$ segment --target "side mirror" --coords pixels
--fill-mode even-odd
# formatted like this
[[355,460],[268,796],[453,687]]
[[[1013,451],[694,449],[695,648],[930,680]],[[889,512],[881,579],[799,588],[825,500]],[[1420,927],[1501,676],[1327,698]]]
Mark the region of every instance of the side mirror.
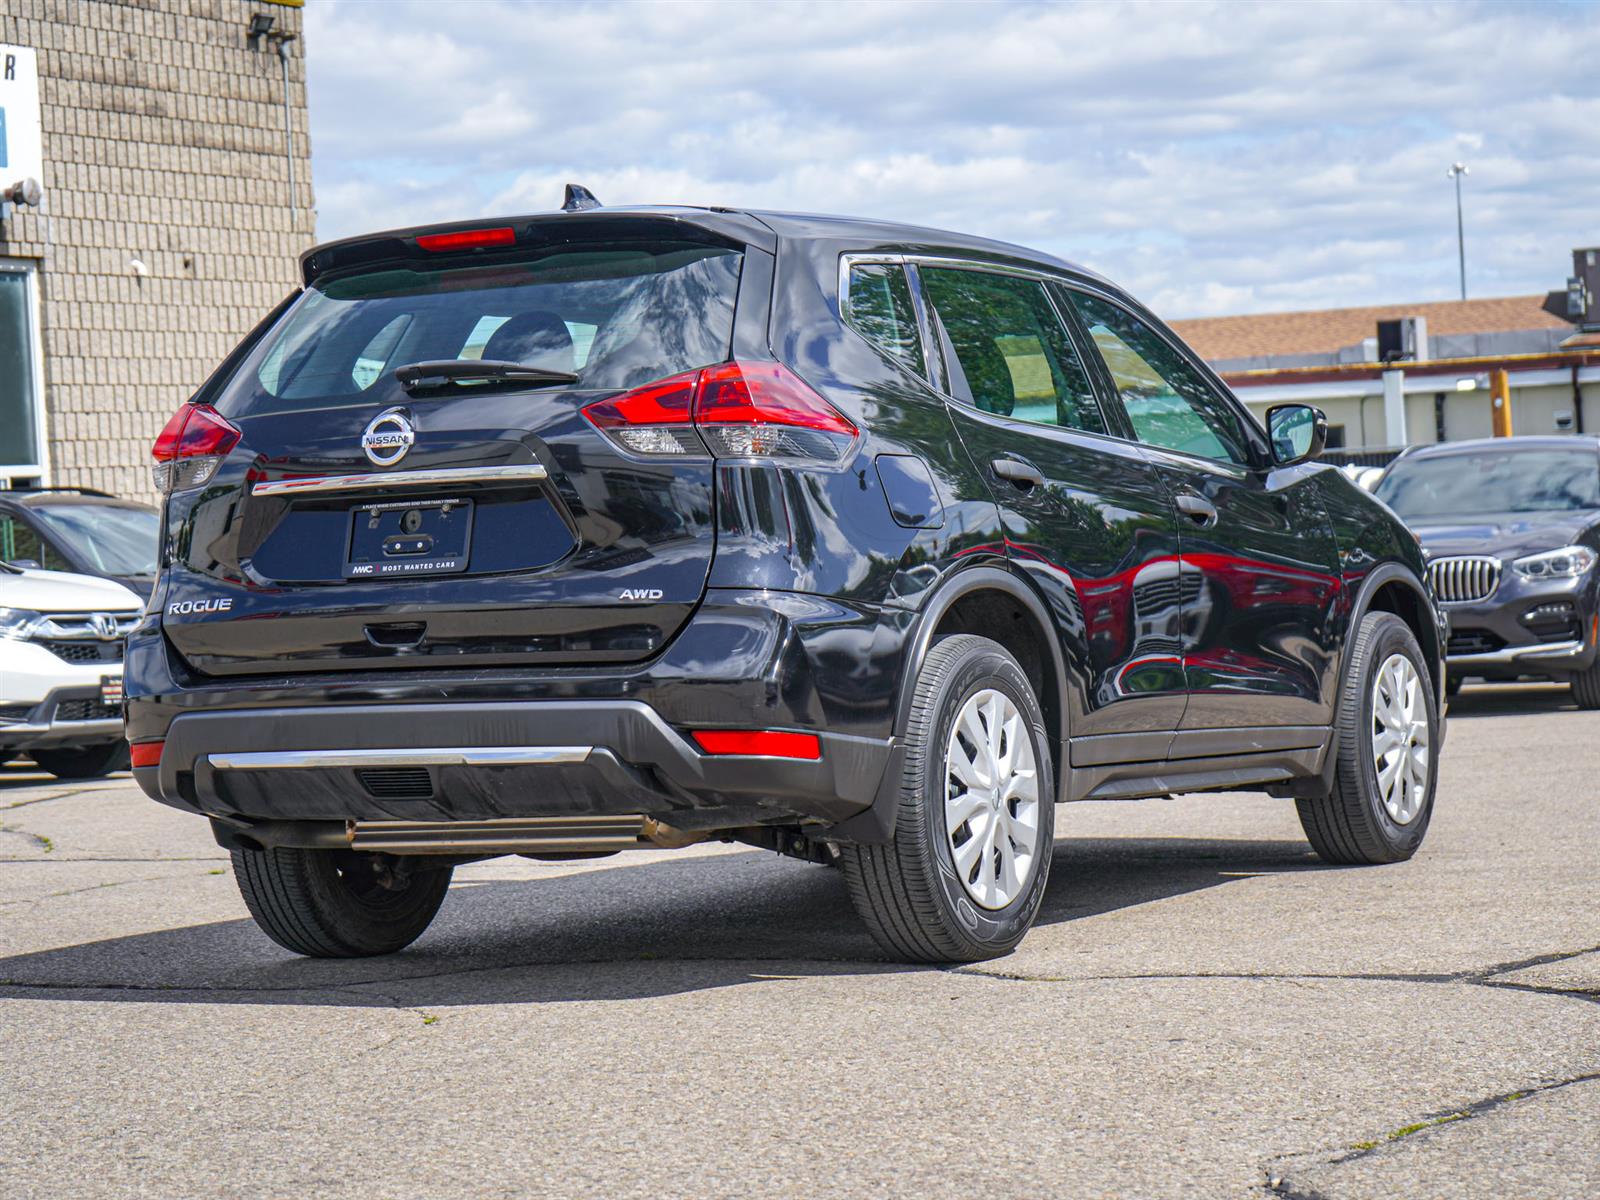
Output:
[[36,560],[30,559],[16,559],[7,561],[13,566],[24,569],[39,570],[43,569],[41,563]]
[[1325,447],[1327,435],[1327,418],[1321,410],[1308,405],[1281,405],[1269,409],[1267,416],[1267,428],[1275,465],[1287,466],[1317,458]]

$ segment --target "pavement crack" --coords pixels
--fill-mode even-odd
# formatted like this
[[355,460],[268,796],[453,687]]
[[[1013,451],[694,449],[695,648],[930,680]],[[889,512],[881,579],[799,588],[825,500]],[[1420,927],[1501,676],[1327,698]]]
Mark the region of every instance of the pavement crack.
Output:
[[[42,863],[55,864],[80,863],[113,864],[154,864],[204,862],[227,862],[230,858],[226,854],[211,856],[160,856],[138,857],[109,857],[90,855],[64,855],[52,853],[50,859],[0,859],[0,866],[11,864],[37,865]],[[2,827],[0,831],[31,837],[35,836],[15,827]]]
[[[1534,1083],[1514,1091],[1503,1091],[1462,1106],[1439,1110],[1388,1131],[1372,1141],[1360,1142],[1325,1159],[1325,1166],[1341,1166],[1384,1151],[1409,1138],[1480,1117],[1510,1104],[1581,1083],[1593,1083],[1600,1078],[1600,1069],[1544,1083]],[[1312,1200],[1318,1192],[1298,1192],[1285,1181],[1285,1174],[1276,1164],[1313,1156],[1304,1154],[1279,1154],[1266,1171],[1269,1194]]]
[[30,899],[6,901],[0,901],[0,911],[21,908],[33,908],[47,901],[127,886],[132,884],[167,882],[177,876],[164,875],[112,880],[100,883],[48,893]]
[[74,796],[83,794],[85,789],[48,795],[8,803],[0,805],[0,811],[9,811],[44,803],[71,798]]
[[[1321,981],[1380,982],[1427,984],[1461,984],[1600,1003],[1600,989],[1532,984],[1494,978],[1499,972],[1520,969],[1514,965],[1481,971],[1448,973],[1405,973],[1361,972],[1339,973],[1193,972],[1068,975],[1052,975],[1006,971],[969,966],[948,968],[945,973],[1009,982],[1038,983],[1137,982],[1226,980],[1279,982],[1299,986]],[[1559,961],[1593,952],[1589,949],[1544,956],[1528,960],[1528,966]]]
[[[50,855],[54,850],[54,843],[50,838],[30,832],[17,826],[0,824],[0,832],[14,835],[28,840],[45,853]],[[58,859],[54,861],[62,861]]]

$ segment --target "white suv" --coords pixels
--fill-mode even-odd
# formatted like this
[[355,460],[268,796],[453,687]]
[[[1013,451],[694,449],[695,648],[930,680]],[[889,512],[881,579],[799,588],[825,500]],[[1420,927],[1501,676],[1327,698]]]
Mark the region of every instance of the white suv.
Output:
[[24,751],[43,769],[66,779],[101,775],[125,765],[126,748],[121,710],[124,637],[138,621],[143,603],[125,586],[102,578],[51,571],[22,570],[0,563],[0,762]]

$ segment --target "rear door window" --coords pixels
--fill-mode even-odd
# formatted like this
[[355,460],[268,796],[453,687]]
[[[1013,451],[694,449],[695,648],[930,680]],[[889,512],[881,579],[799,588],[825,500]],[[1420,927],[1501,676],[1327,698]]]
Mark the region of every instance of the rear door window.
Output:
[[510,361],[579,375],[575,388],[618,390],[727,359],[742,256],[738,251],[701,245],[654,244],[646,246],[585,246],[522,261],[481,264],[465,261],[403,263],[320,281],[281,320],[217,400],[226,416],[364,403],[364,393],[400,366],[421,361],[466,358]]
[[1098,433],[1106,431],[1088,373],[1047,296],[1042,283],[1034,279],[977,270],[923,267],[918,271],[929,300],[938,317],[954,361],[949,364],[951,394],[983,411],[1027,421]]
[[903,267],[895,264],[859,263],[849,267],[844,317],[847,323],[882,352],[920,376],[925,375],[924,358],[910,290]]

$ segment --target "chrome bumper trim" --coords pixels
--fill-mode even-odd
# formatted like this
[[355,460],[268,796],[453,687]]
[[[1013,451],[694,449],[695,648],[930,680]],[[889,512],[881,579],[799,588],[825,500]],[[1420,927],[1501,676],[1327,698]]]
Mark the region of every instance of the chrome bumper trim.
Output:
[[653,823],[640,815],[580,816],[444,822],[362,821],[349,823],[345,836],[351,848],[358,851],[419,854],[438,853],[603,853],[652,846],[646,831]]
[[1510,646],[1486,653],[1447,656],[1446,660],[1448,665],[1477,665],[1510,664],[1526,661],[1537,662],[1546,659],[1570,658],[1580,654],[1586,649],[1586,643],[1582,639],[1528,646]]
[[251,489],[252,496],[278,496],[311,493],[350,492],[381,490],[405,486],[444,486],[471,483],[520,482],[541,482],[549,477],[543,465],[535,464],[427,469],[289,478],[258,482]]
[[495,747],[273,751],[211,754],[207,759],[213,769],[226,770],[321,769],[351,767],[534,765],[583,763],[587,760],[593,748],[586,746],[560,747]]

